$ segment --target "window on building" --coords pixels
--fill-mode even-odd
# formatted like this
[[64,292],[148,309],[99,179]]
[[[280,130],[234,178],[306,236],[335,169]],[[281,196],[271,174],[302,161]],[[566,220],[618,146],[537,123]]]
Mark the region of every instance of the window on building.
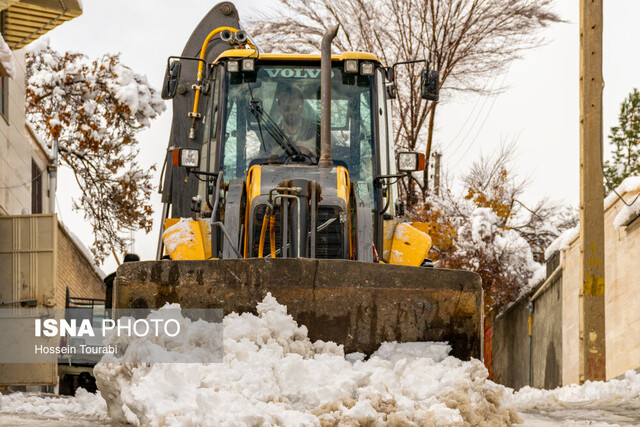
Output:
[[42,213],[42,201],[43,197],[42,190],[42,172],[39,168],[36,162],[32,158],[32,178],[31,187],[32,200],[31,213],[34,214]]

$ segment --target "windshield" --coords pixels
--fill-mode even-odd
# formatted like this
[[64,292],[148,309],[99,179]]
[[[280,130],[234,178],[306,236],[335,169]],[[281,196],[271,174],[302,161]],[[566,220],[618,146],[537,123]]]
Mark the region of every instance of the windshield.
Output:
[[[245,177],[249,168],[255,164],[299,162],[316,165],[320,151],[320,66],[284,65],[256,65],[256,73],[251,75],[236,73],[227,73],[226,79],[227,91],[221,150],[221,166],[226,180]],[[341,67],[332,69],[332,104],[331,125],[332,157],[335,165],[345,166],[348,170],[352,181],[366,181],[371,184],[373,177],[372,92],[372,76],[362,76],[343,73]]]

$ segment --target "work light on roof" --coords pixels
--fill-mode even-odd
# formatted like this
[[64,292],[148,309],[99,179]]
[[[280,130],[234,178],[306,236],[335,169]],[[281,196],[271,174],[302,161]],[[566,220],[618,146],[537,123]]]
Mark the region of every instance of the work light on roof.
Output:
[[362,62],[360,65],[360,74],[365,75],[372,75],[374,71],[374,64],[371,62]]
[[358,71],[358,61],[354,59],[348,59],[344,61],[344,72],[347,73],[357,73]]
[[235,73],[240,71],[240,65],[239,61],[231,60],[227,62],[227,71],[231,73]]
[[254,72],[255,70],[255,63],[254,59],[250,58],[246,58],[242,60],[242,71],[247,72]]

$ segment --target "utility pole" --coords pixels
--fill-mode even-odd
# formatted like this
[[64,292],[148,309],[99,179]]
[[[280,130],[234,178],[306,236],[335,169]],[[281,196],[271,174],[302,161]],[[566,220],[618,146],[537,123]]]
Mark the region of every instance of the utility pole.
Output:
[[440,159],[443,155],[437,151],[433,153],[434,161],[434,189],[435,195],[439,195],[440,183]]
[[579,367],[579,377],[580,383],[590,380],[606,380],[605,295],[603,176],[601,165],[602,123],[602,93],[603,89],[602,66],[603,0],[581,0],[580,5],[580,183],[581,187],[580,222],[582,262],[581,282],[582,286],[579,299],[579,350],[580,354]]

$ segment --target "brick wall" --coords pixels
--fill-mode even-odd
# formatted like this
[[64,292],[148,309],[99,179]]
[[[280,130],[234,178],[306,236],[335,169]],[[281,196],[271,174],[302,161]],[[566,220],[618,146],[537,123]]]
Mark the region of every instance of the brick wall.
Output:
[[94,270],[89,262],[61,224],[59,224],[58,245],[58,259],[56,301],[56,308],[65,308],[66,287],[69,286],[71,296],[75,297],[98,298],[105,298],[105,287],[103,281]]

